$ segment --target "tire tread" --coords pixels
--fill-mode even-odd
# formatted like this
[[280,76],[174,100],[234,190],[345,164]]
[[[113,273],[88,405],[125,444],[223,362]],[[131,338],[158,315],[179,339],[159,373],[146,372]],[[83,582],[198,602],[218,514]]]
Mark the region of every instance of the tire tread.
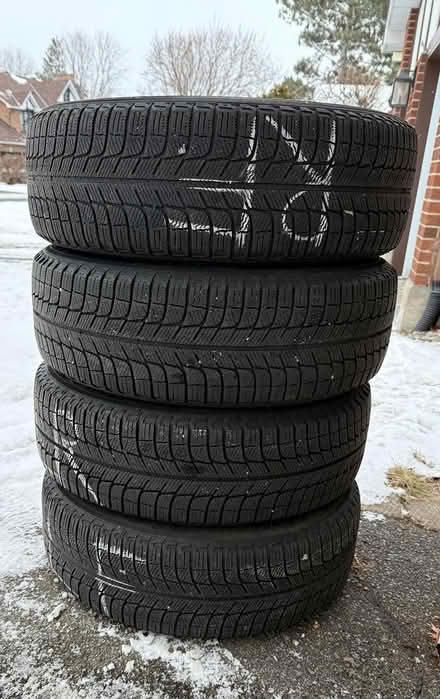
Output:
[[51,568],[75,596],[93,610],[131,627],[181,637],[206,638],[235,638],[282,630],[320,611],[336,598],[346,581],[353,556],[360,513],[359,495],[356,486],[334,505],[300,519],[259,528],[259,537],[255,537],[255,529],[205,530],[185,528],[176,530],[166,525],[141,525],[135,519],[118,517],[100,508],[88,506],[70,498],[46,475],[43,486],[43,534]]

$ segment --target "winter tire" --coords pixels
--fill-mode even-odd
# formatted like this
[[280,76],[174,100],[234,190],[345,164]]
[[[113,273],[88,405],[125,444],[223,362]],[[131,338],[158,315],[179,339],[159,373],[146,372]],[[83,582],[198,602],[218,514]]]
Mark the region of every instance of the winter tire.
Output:
[[376,257],[396,247],[407,222],[416,158],[416,131],[405,122],[391,115],[349,107],[260,100],[138,97],[53,105],[34,116],[27,140],[27,163],[30,211],[34,227],[42,237],[59,246],[82,251],[165,260],[191,260],[268,264],[307,259],[322,261]]
[[43,357],[50,368],[80,384],[119,396],[182,405],[237,407],[279,406],[324,399],[342,394],[368,382],[380,368],[389,339],[396,298],[397,278],[394,269],[384,261],[358,265],[355,269],[336,267],[278,270],[185,266],[172,267],[94,259],[86,256],[61,253],[49,248],[36,255],[33,272],[33,294],[36,337]]
[[267,411],[192,410],[118,401],[92,392],[86,393],[53,376],[43,364],[37,372],[35,387],[35,410],[37,441],[45,468],[62,488],[81,499],[113,511],[140,518],[187,526],[217,526],[250,525],[293,517],[324,506],[350,490],[362,459],[368,427],[370,406],[369,386],[365,386],[342,397],[313,405]]
[[64,493],[47,474],[43,484],[43,534],[50,565],[67,589],[89,608],[129,627],[181,637],[208,638],[232,638],[253,636],[262,632],[280,631],[319,612],[338,596],[346,580],[354,553],[360,510],[358,489],[355,484],[349,494],[317,512],[275,524],[230,529],[177,527],[125,517],[80,501]]

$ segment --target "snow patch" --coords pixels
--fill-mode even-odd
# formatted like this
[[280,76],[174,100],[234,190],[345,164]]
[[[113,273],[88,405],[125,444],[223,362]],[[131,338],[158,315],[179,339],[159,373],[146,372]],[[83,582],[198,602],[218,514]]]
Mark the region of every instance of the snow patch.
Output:
[[366,520],[371,522],[378,521],[384,521],[385,519],[384,515],[383,515],[379,513],[367,511],[363,511],[362,514],[362,518]]
[[134,660],[131,660],[126,663],[125,670],[124,670],[126,674],[131,674],[129,673],[133,672],[134,668],[135,665]]
[[[418,473],[432,477],[440,475],[440,458],[438,446],[438,437],[440,430],[440,343],[429,343],[392,333],[387,355],[379,374],[371,381],[372,397],[371,420],[365,453],[357,479],[363,503],[374,504],[397,492],[386,483],[386,474],[389,468],[396,465],[412,468]],[[420,459],[420,455],[424,456],[425,464]]]
[[[20,188],[24,185],[8,186],[0,184],[0,259],[17,260],[32,260],[34,256],[44,245],[43,241],[35,232],[32,225],[28,208],[27,201],[23,199]],[[30,298],[30,288],[26,287],[28,303]]]
[[16,82],[21,85],[24,85],[28,84],[28,79],[24,78],[13,73],[9,73],[10,77]]
[[47,621],[50,623],[59,618],[61,614],[65,611],[66,607],[64,603],[59,603],[47,616]]
[[[2,334],[0,346],[0,408],[1,412],[0,427],[0,471],[2,475],[2,487],[0,491],[0,576],[24,573],[42,564],[45,560],[40,532],[41,520],[41,491],[42,469],[35,441],[35,430],[33,416],[33,387],[34,375],[40,360],[34,337],[31,304],[31,262],[12,263],[0,260],[0,326],[8,331]],[[4,206],[11,212],[11,205],[0,202],[0,235],[10,224],[13,229],[16,221],[3,218]],[[26,212],[27,202],[13,204],[15,212],[19,207]]]
[[183,683],[190,682],[196,689],[195,696],[202,698],[207,696],[210,688],[214,685],[218,688],[216,696],[222,699],[232,699],[237,696],[234,685],[238,678],[249,682],[249,689],[252,685],[253,677],[230,652],[216,641],[206,641],[202,643],[194,641],[178,641],[162,635],[146,634],[139,632],[130,641],[131,646],[144,662],[159,660],[168,663],[174,672],[177,680]]

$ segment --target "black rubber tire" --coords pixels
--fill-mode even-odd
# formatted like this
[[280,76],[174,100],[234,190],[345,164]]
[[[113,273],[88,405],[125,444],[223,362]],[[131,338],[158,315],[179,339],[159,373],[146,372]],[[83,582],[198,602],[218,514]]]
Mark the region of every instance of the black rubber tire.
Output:
[[416,160],[416,131],[405,122],[387,114],[341,106],[268,100],[139,97],[54,105],[40,112],[31,122],[26,151],[30,212],[36,232],[54,244],[75,250],[167,260],[196,260],[267,264],[308,259],[321,261],[376,257],[396,247],[406,224]]
[[172,267],[124,263],[58,252],[50,248],[36,254],[33,272],[33,294],[36,337],[44,360],[56,372],[80,384],[118,396],[183,405],[238,407],[278,406],[324,399],[342,394],[368,382],[380,368],[389,340],[397,290],[397,277],[393,268],[384,261],[360,265],[353,269],[343,267],[278,270],[185,266]]
[[347,578],[354,553],[360,514],[359,492],[355,483],[350,493],[329,506],[314,513],[275,524],[232,529],[175,527],[117,515],[68,496],[46,474],[43,485],[43,534],[51,568],[73,594],[88,607],[130,627],[180,637],[225,639],[252,636],[264,632],[280,631],[319,612],[338,596]]
[[370,410],[370,391],[367,385],[343,397],[312,405],[268,411],[187,410],[111,400],[95,393],[85,393],[54,376],[42,365],[37,372],[35,384],[35,414],[37,442],[45,468],[62,488],[83,500],[129,516],[187,526],[223,526],[246,525],[275,521],[303,514],[326,505],[350,490],[360,465],[366,441]]

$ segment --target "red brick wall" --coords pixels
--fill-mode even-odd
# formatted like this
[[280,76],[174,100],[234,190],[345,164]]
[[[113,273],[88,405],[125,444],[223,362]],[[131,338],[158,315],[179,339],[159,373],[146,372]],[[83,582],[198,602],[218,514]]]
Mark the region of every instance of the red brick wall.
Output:
[[[419,12],[419,8],[411,8],[409,14],[407,22],[400,66],[400,70],[406,72],[410,71],[411,62],[417,26],[417,21]],[[393,114],[402,118],[405,118],[406,114],[406,108],[393,108]]]
[[421,285],[429,283],[432,269],[432,248],[434,241],[440,236],[440,124],[439,122],[434,146],[433,155],[420,221],[410,275],[413,282]]
[[0,180],[12,184],[25,181],[24,160],[24,146],[16,145],[6,145],[0,143]]
[[416,124],[418,111],[420,106],[427,62],[427,55],[423,54],[418,60],[413,87],[411,91],[406,112],[406,119],[410,125],[415,126]]
[[0,102],[0,119],[6,122],[10,126],[16,130],[21,132],[21,126],[20,111],[16,109],[11,109],[7,107],[4,103]]

